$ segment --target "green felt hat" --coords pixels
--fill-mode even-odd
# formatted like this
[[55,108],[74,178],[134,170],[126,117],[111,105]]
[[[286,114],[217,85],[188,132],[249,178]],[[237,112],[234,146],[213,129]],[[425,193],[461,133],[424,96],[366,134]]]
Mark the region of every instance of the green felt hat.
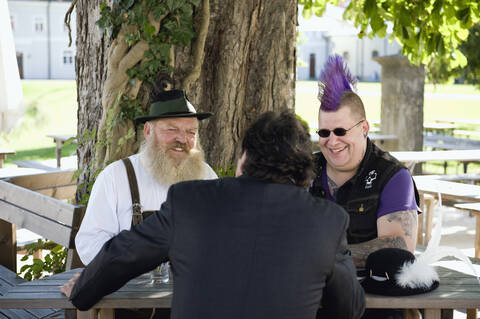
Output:
[[170,90],[161,92],[154,96],[148,115],[135,118],[136,123],[144,123],[147,121],[163,118],[186,117],[197,117],[198,120],[202,120],[211,116],[213,114],[209,112],[203,113],[197,113],[194,107],[187,99],[184,90]]

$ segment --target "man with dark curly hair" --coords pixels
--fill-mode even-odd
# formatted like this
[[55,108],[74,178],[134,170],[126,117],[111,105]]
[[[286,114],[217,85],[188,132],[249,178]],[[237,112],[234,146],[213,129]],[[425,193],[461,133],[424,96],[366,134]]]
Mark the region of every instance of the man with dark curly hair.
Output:
[[71,280],[61,289],[80,310],[89,309],[103,297],[121,287],[129,280],[156,267],[159,263],[170,260],[173,276],[173,295],[171,318],[180,319],[194,318],[223,319],[247,318],[252,319],[281,318],[314,319],[321,303],[325,318],[360,318],[365,308],[364,293],[356,278],[353,262],[347,252],[346,240],[347,214],[338,206],[325,200],[313,197],[307,190],[313,174],[310,136],[306,127],[291,112],[277,113],[270,112],[263,115],[247,130],[242,145],[242,156],[238,163],[237,178],[181,182],[170,187],[166,201],[159,211],[129,231],[124,231],[106,243],[100,252],[78,277]]

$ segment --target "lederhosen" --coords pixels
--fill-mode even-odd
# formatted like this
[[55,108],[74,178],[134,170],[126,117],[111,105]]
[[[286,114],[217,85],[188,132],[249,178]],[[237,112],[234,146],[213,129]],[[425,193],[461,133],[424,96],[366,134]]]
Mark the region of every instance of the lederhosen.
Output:
[[[384,187],[391,178],[394,175],[405,166],[387,152],[385,152],[376,146],[367,138],[367,147],[365,155],[356,174],[338,189],[336,199],[337,204],[341,205],[348,213],[350,217],[350,223],[347,232],[347,240],[349,244],[361,243],[373,239],[377,237],[377,212],[380,201],[380,195]],[[309,191],[315,196],[324,197],[325,199],[328,189],[323,189],[322,180],[326,163],[325,157],[320,152],[315,154],[315,163],[317,175]],[[419,195],[414,182],[414,186],[416,203],[419,205]]]

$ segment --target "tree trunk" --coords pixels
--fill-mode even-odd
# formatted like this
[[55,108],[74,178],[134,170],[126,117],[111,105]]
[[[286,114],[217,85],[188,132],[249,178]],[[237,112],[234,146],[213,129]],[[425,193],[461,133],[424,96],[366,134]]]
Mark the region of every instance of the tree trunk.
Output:
[[[187,95],[199,112],[210,111],[216,114],[201,124],[200,137],[208,162],[215,167],[225,167],[234,163],[240,151],[240,141],[244,130],[260,114],[268,110],[294,109],[296,60],[295,49],[297,14],[297,0],[249,0],[245,1],[225,0],[210,0],[210,20],[200,77],[187,88]],[[102,94],[106,77],[108,61],[108,50],[111,43],[109,38],[102,35],[95,23],[99,17],[100,0],[91,1],[79,0],[77,4],[77,48],[78,126],[78,134],[81,138],[87,132],[98,129],[102,113]],[[79,178],[79,183],[84,183],[92,179],[93,169],[88,165],[95,161],[95,148],[96,138],[90,140],[80,138],[78,151],[79,167],[82,172]],[[174,74],[176,88],[182,88],[180,84],[193,67],[192,48],[176,48]],[[201,22],[201,7],[196,10],[195,23],[197,28]],[[86,183],[77,193],[77,201],[86,191]],[[131,154],[137,150],[131,147]]]
[[389,56],[376,58],[374,59],[382,65],[382,81],[381,124],[381,130],[382,134],[392,134],[398,136],[398,150],[403,151],[421,151],[423,146],[423,120],[424,88],[425,74],[423,66],[418,67],[411,65],[406,57],[396,56]]
[[[210,4],[211,8],[210,25],[205,47],[205,54],[200,77],[187,93],[193,104],[202,111],[212,111],[215,115],[201,124],[201,140],[208,162],[215,167],[226,167],[235,163],[240,151],[240,143],[244,129],[260,114],[269,110],[277,110],[294,109],[296,70],[295,48],[297,15],[297,2],[290,0],[255,0],[239,1],[211,0]],[[177,54],[176,67],[182,75],[185,55]]]
[[[96,23],[100,16],[100,5],[104,0],[78,0],[76,7],[77,29],[76,48],[77,46],[76,65],[77,95],[78,103],[78,123],[77,127],[78,141],[78,147],[77,151],[78,161],[78,167],[81,172],[78,178],[78,182],[79,186],[77,191],[76,202],[81,201],[82,197],[87,191],[88,182],[93,178],[94,171],[89,164],[95,162],[95,146],[97,139],[96,133],[102,114],[102,99],[103,85],[106,78],[107,60],[108,49],[110,44],[109,37],[101,33]],[[106,2],[111,5],[112,0]]]

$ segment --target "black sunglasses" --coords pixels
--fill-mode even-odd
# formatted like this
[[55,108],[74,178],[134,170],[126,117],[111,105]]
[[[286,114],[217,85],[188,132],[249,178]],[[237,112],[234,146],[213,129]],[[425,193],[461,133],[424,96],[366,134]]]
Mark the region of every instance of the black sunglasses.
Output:
[[325,129],[321,129],[316,132],[321,138],[325,138],[330,136],[330,132],[332,132],[337,136],[345,136],[348,131],[349,131],[364,121],[366,121],[363,119],[348,129],[340,128],[336,128],[332,130]]

